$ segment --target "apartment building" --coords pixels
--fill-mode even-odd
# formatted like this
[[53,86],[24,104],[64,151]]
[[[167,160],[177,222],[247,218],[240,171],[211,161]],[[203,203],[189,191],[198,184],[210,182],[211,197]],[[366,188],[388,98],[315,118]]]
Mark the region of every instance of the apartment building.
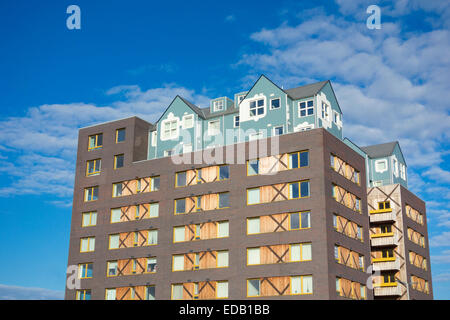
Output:
[[[132,117],[81,129],[79,136],[68,266],[77,266],[78,287],[66,286],[66,299],[105,299],[128,300],[179,299],[426,299],[432,296],[425,204],[407,190],[406,165],[398,143],[393,148],[359,147],[342,136],[342,113],[329,80],[285,90],[262,75],[250,90],[236,94],[233,100],[226,97],[212,99],[209,107],[200,108],[178,95],[154,124]],[[379,171],[381,162],[386,165],[387,173]],[[393,255],[395,259],[379,260]]]

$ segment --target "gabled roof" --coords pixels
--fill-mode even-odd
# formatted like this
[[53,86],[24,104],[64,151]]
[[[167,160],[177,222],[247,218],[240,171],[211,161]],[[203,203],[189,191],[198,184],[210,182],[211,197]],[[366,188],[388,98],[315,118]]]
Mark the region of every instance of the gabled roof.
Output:
[[326,84],[330,80],[326,80],[326,81],[317,82],[312,84],[305,85],[290,89],[283,90],[291,97],[291,99],[296,100],[304,98],[313,96],[319,92]]
[[363,147],[359,148],[364,151],[370,158],[377,158],[384,157],[392,155],[393,152],[395,147],[398,143],[398,141],[393,141],[395,142],[391,142],[375,145]]
[[204,109],[202,109],[198,107],[184,98],[180,96],[177,96],[185,103],[195,112],[200,116],[203,118],[205,118]]

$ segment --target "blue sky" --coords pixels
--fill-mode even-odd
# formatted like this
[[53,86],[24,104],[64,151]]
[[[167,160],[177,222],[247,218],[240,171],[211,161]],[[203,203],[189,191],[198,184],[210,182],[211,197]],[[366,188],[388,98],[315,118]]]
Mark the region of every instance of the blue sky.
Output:
[[[0,299],[17,298],[63,298],[70,228],[71,203],[78,128],[135,114],[149,121],[156,120],[175,95],[179,94],[203,107],[213,98],[247,90],[262,72],[284,89],[326,79],[331,80],[344,115],[344,135],[361,145],[399,140],[407,161],[410,189],[427,202],[434,293],[437,299],[450,299],[450,158],[449,147],[450,125],[450,2],[418,0],[382,1],[228,1],[224,2],[198,1],[40,1],[0,1],[0,215],[2,222],[0,228]],[[76,3],[81,9],[81,30],[67,30],[66,25],[66,7]],[[366,8],[372,4],[381,6],[381,30],[368,30]]]

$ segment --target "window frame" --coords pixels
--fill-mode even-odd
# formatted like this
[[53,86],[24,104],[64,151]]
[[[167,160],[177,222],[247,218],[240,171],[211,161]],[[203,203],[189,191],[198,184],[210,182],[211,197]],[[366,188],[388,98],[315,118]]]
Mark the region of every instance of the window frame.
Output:
[[[120,129],[116,129],[115,144],[120,143],[125,142],[126,138],[126,128],[118,128]],[[120,132],[124,132],[124,135],[123,140],[119,141],[119,134]]]
[[[269,110],[277,110],[281,109],[281,98],[279,97],[275,98],[271,98],[269,104]],[[273,107],[272,102],[276,100],[280,101],[279,102],[279,106],[275,108]]]
[[[100,175],[101,171],[101,158],[96,158],[98,159],[87,160],[86,163],[86,175],[87,177],[92,176]],[[92,163],[94,164],[94,171],[91,173],[89,173],[89,164]],[[98,162],[98,169],[97,166],[97,160]]]
[[[99,198],[99,186],[97,185],[98,186],[86,187],[84,190],[84,202],[90,202],[97,201]],[[94,199],[95,195],[96,192],[97,194],[97,198]],[[91,196],[89,197],[90,192],[91,192]],[[90,200],[88,199],[91,198]]]
[[[266,99],[265,97],[263,98],[257,98],[250,100],[249,101],[249,118],[253,118],[261,116],[261,117],[265,116],[266,112]],[[262,100],[263,101],[263,105],[261,106],[258,105],[258,102]],[[262,109],[262,113],[258,114],[258,113],[260,109]],[[255,106],[253,107],[252,108],[252,103],[255,103]],[[253,115],[252,116],[252,112],[253,110],[255,114]]]
[[[214,120],[208,121],[208,126],[207,130],[208,136],[215,136],[221,134],[220,123],[221,125],[220,119],[218,119]],[[213,131],[212,124],[218,123],[218,129],[214,129]]]
[[[97,211],[90,211],[86,212],[83,212],[82,215],[82,225],[81,223],[82,228],[86,227],[95,226],[97,225]],[[85,225],[84,222],[85,218],[84,220],[85,215],[89,215],[89,224]],[[95,216],[95,224],[92,224],[92,217]]]
[[[124,167],[124,154],[116,154],[118,155],[114,155],[114,164],[113,166],[114,170],[119,169]],[[117,165],[119,157],[122,157],[122,166],[118,167]]]
[[[312,99],[308,99],[310,100],[299,101],[298,104],[298,118],[300,118],[314,115],[314,100]],[[308,106],[309,102],[312,102],[312,106]],[[305,111],[305,115],[301,115],[302,111]],[[312,114],[308,114],[310,110],[312,110]],[[300,106],[304,103],[304,107]]]
[[[88,138],[88,151],[90,151],[100,149],[103,147],[103,133],[96,133],[98,134],[89,135]],[[95,142],[93,147],[90,146],[90,141],[91,137],[95,137]],[[98,143],[99,137],[101,137],[101,145],[99,145],[99,141]]]

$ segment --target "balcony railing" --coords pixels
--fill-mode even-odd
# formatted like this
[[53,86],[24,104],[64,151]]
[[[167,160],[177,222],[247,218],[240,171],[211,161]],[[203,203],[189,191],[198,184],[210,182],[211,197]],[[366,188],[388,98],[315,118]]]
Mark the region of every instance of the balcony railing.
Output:
[[372,259],[373,265],[373,269],[376,270],[382,271],[395,270],[400,270],[400,261],[394,257],[392,258],[386,258]]
[[398,237],[396,232],[392,232],[388,233],[370,234],[371,241],[371,245],[374,246],[384,246],[397,245],[398,241]]
[[402,294],[402,287],[397,284],[397,282],[392,282],[394,283],[376,283],[372,286],[374,286],[374,295],[377,296],[401,296]]
[[392,211],[392,207],[387,209],[371,210],[370,213],[370,222],[378,222],[391,221],[395,221],[395,215]]

